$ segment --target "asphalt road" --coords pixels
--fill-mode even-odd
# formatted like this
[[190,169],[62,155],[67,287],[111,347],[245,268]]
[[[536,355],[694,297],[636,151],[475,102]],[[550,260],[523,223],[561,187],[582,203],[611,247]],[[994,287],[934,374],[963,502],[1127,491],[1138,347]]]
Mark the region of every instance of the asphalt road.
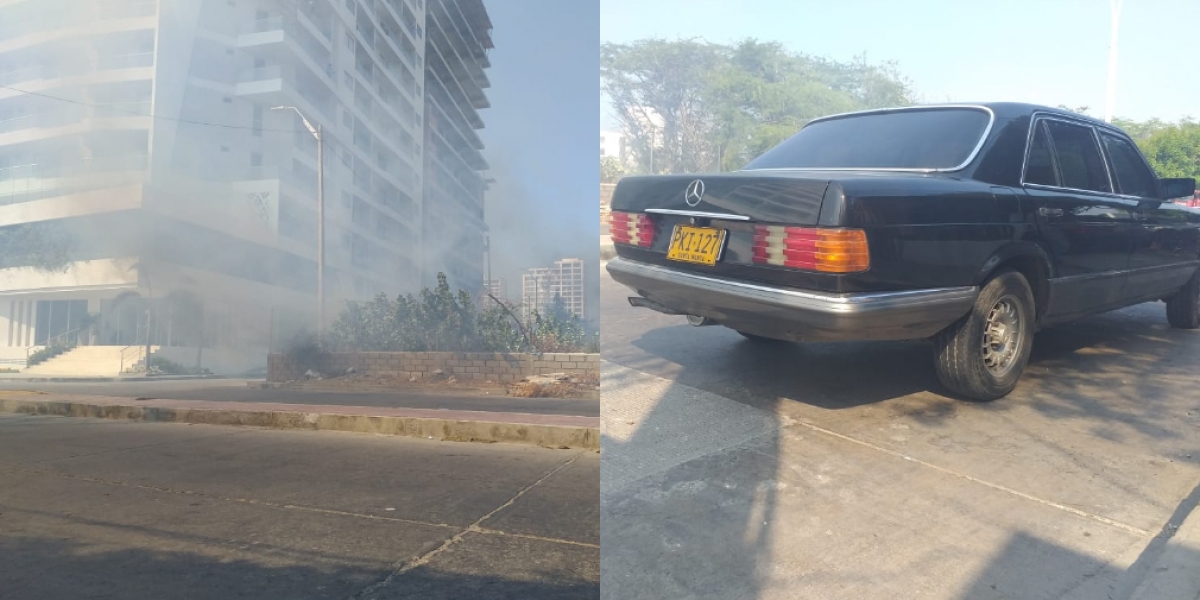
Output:
[[593,599],[599,596],[598,456],[593,452],[428,441],[408,438],[0,414],[0,597],[24,600],[71,598],[173,599],[346,599]]
[[417,408],[585,416],[599,416],[599,403],[595,400],[571,399],[516,398],[503,395],[462,395],[450,393],[354,391],[323,391],[249,387],[250,380],[234,379],[205,379],[199,380],[127,381],[88,383],[0,380],[0,390],[27,390],[53,393],[148,398],[239,402],[255,402]]
[[1035,598],[1112,599],[1132,597],[1169,549],[1194,565],[1200,562],[1200,539],[1175,539],[1175,530],[1194,512],[1200,492],[1200,333],[1168,329],[1162,303],[1142,305],[1038,333],[1028,371],[1014,394],[993,403],[968,403],[944,395],[933,371],[930,346],[922,342],[822,344],[755,343],[721,327],[690,328],[683,319],[627,306],[628,291],[602,275],[602,457],[602,597],[617,599],[919,598],[961,600]]

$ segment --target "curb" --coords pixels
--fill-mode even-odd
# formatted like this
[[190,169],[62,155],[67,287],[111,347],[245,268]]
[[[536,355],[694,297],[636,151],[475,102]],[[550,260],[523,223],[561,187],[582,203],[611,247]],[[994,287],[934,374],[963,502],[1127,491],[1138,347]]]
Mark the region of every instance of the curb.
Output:
[[[472,418],[452,418],[454,411],[433,411],[425,409],[381,409],[369,407],[323,407],[264,403],[260,408],[248,408],[243,404],[225,409],[217,403],[195,401],[96,397],[52,397],[39,399],[0,397],[0,412],[71,417],[86,417],[145,422],[254,426],[267,428],[349,432],[416,437],[446,441],[494,443],[515,443],[554,448],[576,448],[598,450],[600,437],[598,418],[471,412]],[[447,412],[447,417],[428,416],[437,412]],[[536,423],[539,421],[561,421],[557,423]],[[461,415],[471,411],[456,411]]]
[[610,236],[600,236],[600,258],[602,262],[610,260],[616,257],[615,247]]
[[122,382],[129,381],[162,381],[183,380],[228,379],[233,377],[210,375],[195,375],[127,376],[100,377],[48,376],[39,377],[35,376],[21,376],[17,374],[0,374],[0,381],[78,383]]

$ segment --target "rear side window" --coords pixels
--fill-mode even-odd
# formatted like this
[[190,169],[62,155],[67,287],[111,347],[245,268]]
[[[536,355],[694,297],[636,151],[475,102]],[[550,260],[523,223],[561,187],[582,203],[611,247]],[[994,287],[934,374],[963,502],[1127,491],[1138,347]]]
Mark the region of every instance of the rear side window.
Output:
[[982,109],[968,108],[926,108],[851,115],[810,123],[795,135],[751,162],[744,169],[794,168],[887,169],[951,169],[965,163],[982,139],[991,121],[991,115]]
[[1059,179],[1053,161],[1052,150],[1049,143],[1044,121],[1037,123],[1034,136],[1031,142],[1025,174],[1025,183],[1060,187]]
[[1046,120],[1045,124],[1052,142],[1061,180],[1061,186],[1067,188],[1103,192],[1111,192],[1106,169],[1101,154],[1091,127],[1051,120]]
[[1150,170],[1131,142],[1110,134],[1102,133],[1101,137],[1113,168],[1113,174],[1119,193],[1127,195],[1151,198],[1158,195],[1156,178]]

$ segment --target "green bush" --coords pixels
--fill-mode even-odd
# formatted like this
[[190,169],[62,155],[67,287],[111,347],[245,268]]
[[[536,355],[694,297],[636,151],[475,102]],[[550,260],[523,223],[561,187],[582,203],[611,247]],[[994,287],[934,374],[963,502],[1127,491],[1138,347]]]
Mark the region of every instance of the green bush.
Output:
[[351,351],[472,352],[580,352],[598,348],[598,336],[589,336],[583,322],[558,306],[548,315],[532,314],[527,323],[516,323],[517,308],[511,304],[501,305],[489,300],[487,308],[479,309],[469,293],[462,290],[452,292],[444,274],[439,273],[436,288],[422,290],[419,296],[402,295],[393,300],[382,294],[365,303],[349,303],[332,326],[327,342],[328,348]]
[[63,345],[52,345],[43,348],[30,354],[27,361],[27,367],[31,367],[56,357],[66,352],[70,347]]

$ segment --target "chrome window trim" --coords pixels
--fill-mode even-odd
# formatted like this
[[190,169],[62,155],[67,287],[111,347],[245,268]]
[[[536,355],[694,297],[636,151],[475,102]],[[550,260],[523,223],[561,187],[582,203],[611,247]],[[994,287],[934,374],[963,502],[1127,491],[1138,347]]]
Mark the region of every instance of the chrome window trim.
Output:
[[981,110],[989,116],[989,120],[981,135],[979,140],[964,162],[954,167],[944,168],[930,168],[868,167],[776,168],[743,169],[739,171],[746,172],[771,171],[853,171],[886,172],[949,173],[963,170],[974,161],[989,138],[996,120],[995,112],[989,107],[977,104],[939,104],[935,105],[921,105],[856,111],[825,116],[810,120],[800,131],[814,123],[846,117],[919,110],[967,109]]
[[[1106,124],[1102,128],[1086,117],[1076,118],[1066,115],[1044,111],[1034,111],[1031,115],[1019,182],[1019,186],[1050,191],[1061,191],[1090,194],[1117,199],[1140,201],[1145,199],[1139,196],[1132,196],[1115,192],[1116,187],[1109,166],[1108,155],[1099,136],[1101,128],[1107,133],[1111,133],[1132,143],[1132,139],[1116,128]],[[1025,181],[1031,147],[1037,124],[1043,120],[1055,120],[1073,125],[1090,128],[1101,155],[1112,191],[1107,192],[1041,184],[1029,183]]]
[[643,211],[647,213],[686,216],[724,220],[737,221],[751,221],[750,217],[747,216],[699,211],[668,209],[650,208]]

